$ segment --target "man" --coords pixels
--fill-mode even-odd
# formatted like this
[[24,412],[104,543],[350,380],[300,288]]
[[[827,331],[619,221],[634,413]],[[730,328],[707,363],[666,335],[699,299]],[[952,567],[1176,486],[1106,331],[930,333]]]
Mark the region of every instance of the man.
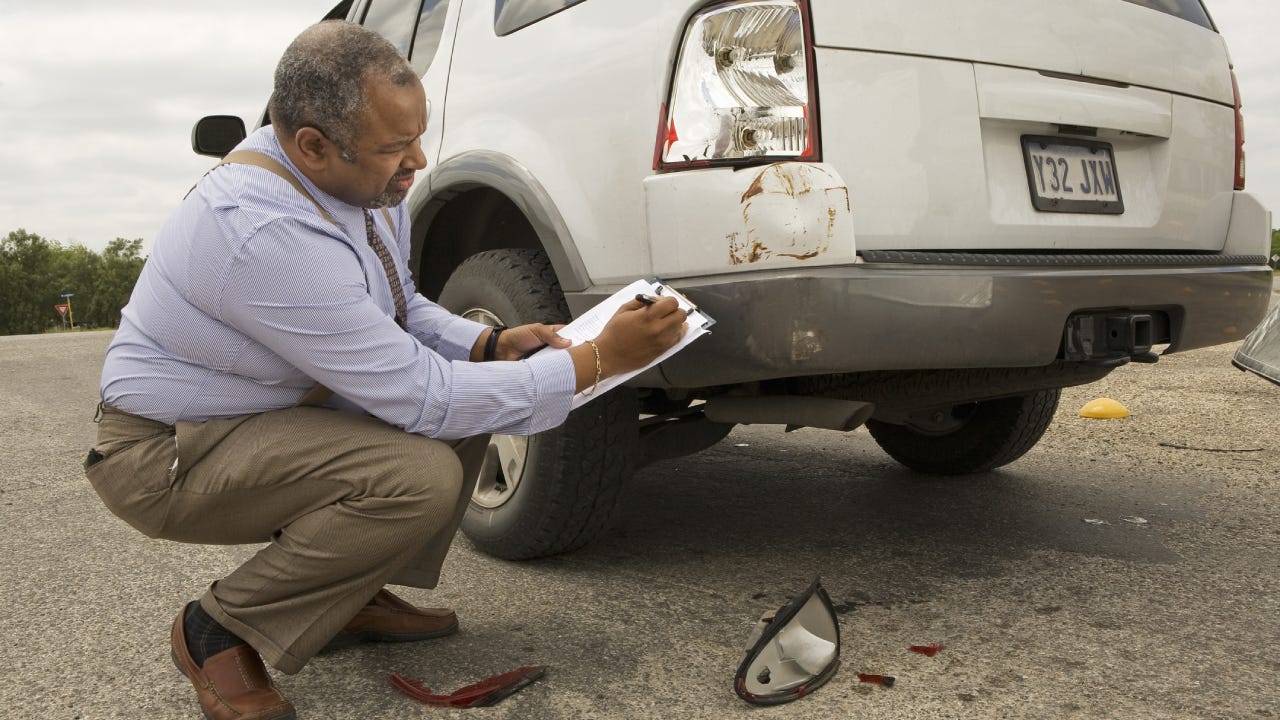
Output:
[[673,345],[684,331],[684,316],[670,299],[625,305],[593,342],[519,361],[539,346],[568,347],[552,326],[534,324],[499,331],[455,316],[415,293],[406,265],[410,220],[402,204],[417,172],[427,165],[419,140],[427,124],[427,106],[420,80],[392,45],[355,24],[328,21],[304,31],[286,51],[276,71],[270,126],[254,133],[219,167],[202,179],[162,228],[106,357],[99,434],[85,471],[108,508],[148,536],[198,543],[268,543],[260,552],[178,613],[171,630],[173,659],[194,686],[208,718],[293,718],[294,708],[271,683],[261,659],[292,675],[322,649],[367,640],[403,641],[440,637],[458,628],[452,611],[417,609],[382,589],[387,582],[432,588],[467,503],[488,433],[532,434],[563,423],[575,392],[591,391],[603,377],[642,367]]

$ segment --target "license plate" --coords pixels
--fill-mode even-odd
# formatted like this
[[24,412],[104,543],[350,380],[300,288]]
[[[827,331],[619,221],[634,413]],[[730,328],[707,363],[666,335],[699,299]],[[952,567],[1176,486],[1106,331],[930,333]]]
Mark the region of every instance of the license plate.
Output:
[[1107,143],[1052,137],[1022,136],[1022,145],[1032,204],[1037,210],[1045,212],[1110,214],[1124,213],[1120,183],[1111,145]]

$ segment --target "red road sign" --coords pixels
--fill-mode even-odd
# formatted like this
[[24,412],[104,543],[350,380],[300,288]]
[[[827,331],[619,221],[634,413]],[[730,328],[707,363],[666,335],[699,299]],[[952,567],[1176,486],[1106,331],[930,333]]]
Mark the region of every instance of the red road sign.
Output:
[[66,317],[68,312],[68,304],[58,304],[54,306],[61,317]]

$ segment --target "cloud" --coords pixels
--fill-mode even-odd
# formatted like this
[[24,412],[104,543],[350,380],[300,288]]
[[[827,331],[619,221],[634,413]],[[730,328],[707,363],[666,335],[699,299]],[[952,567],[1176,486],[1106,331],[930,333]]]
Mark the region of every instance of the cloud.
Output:
[[271,3],[231,0],[211,5],[136,0],[116,3],[61,0],[56,3],[29,3],[9,10],[0,31],[0,153],[0,233],[21,227],[64,242],[76,241],[97,250],[117,236],[150,238],[190,186],[215,161],[192,154],[189,137],[194,121],[207,114],[237,114],[255,127],[269,94],[274,64],[290,39],[329,10],[334,0],[275,0]]

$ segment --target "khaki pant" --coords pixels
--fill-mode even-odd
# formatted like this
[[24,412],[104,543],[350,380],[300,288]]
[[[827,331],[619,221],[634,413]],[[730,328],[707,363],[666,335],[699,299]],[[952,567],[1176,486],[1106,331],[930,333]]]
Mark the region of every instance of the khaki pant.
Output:
[[404,432],[377,419],[312,406],[170,426],[103,406],[95,451],[104,457],[86,470],[91,483],[110,510],[147,536],[200,544],[269,543],[229,576],[213,583],[200,602],[209,615],[253,646],[267,662],[285,673],[296,673],[387,583],[434,588],[444,559],[465,511],[489,441],[486,435],[451,444]]

